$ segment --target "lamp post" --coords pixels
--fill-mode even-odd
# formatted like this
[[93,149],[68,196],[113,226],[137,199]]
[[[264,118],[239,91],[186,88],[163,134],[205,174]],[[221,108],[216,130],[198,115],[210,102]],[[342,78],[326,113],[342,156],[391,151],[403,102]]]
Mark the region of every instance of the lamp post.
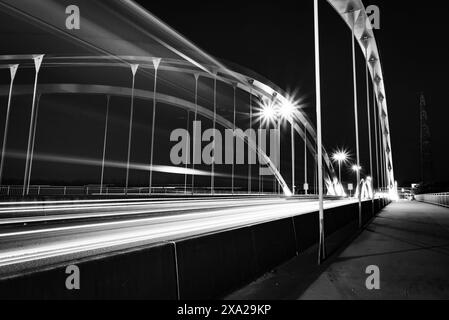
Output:
[[351,168],[352,170],[356,175],[357,182],[356,187],[356,192],[359,199],[361,198],[360,186],[360,182],[359,180],[360,174],[362,167],[356,164],[353,164]]
[[280,117],[290,123],[291,127],[291,147],[292,175],[292,193],[295,194],[295,156],[294,135],[294,122],[293,118],[296,106],[295,108],[294,104],[290,101],[288,101],[283,104],[280,109]]
[[307,122],[304,126],[304,187],[303,185],[305,195],[309,194],[308,193],[309,186],[308,185],[307,165]]
[[[259,129],[262,125],[264,126],[268,126],[269,128],[270,124],[271,124],[275,123],[277,115],[276,116],[276,111],[273,105],[273,101],[272,100],[268,102],[268,101],[261,100],[260,108],[258,111]],[[259,146],[263,145],[262,144],[262,138],[260,133],[259,135]],[[263,181],[262,183],[262,190],[263,188]]]
[[346,163],[346,162],[348,158],[348,152],[344,150],[338,150],[332,155],[332,159],[333,161],[338,163],[339,171],[339,180],[341,184],[341,167],[342,163]]

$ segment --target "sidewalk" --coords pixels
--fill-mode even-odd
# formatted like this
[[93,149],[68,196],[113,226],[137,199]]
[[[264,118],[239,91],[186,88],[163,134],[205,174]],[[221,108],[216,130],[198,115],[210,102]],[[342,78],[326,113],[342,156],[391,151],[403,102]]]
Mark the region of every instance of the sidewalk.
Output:
[[[449,209],[432,205],[415,202],[400,201],[392,204],[385,208],[359,236],[349,245],[332,256],[320,267],[316,267],[316,255],[313,251],[303,254],[278,268],[275,272],[268,274],[244,288],[230,295],[226,299],[449,299]],[[364,284],[369,275],[364,272],[369,265],[379,266],[380,272],[380,290],[368,290]]]

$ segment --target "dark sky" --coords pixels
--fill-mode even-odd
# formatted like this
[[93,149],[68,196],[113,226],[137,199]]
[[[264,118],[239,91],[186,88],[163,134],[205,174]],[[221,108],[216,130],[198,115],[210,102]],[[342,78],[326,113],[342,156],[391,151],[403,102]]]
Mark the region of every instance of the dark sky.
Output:
[[[264,2],[236,1],[151,1],[138,0],[140,4],[205,51],[220,59],[251,69],[290,93],[294,92],[305,103],[304,108],[310,118],[315,119],[314,51],[313,32],[313,0]],[[375,31],[382,61],[389,113],[395,175],[400,185],[407,186],[411,183],[420,181],[419,114],[419,92],[424,92],[428,103],[429,124],[431,132],[435,181],[449,181],[447,165],[449,137],[446,123],[449,118],[449,110],[446,97],[446,78],[449,72],[446,18],[449,12],[444,8],[423,8],[404,1],[373,1],[364,5],[375,4],[380,7],[381,29]],[[323,141],[329,152],[342,147],[349,149],[355,158],[355,131],[354,126],[351,46],[351,32],[327,1],[321,0],[320,5]],[[41,98],[36,136],[36,153],[100,160],[102,155],[106,98],[102,96],[48,95]],[[0,47],[1,54],[8,54],[44,52],[50,54],[76,54],[80,48],[69,41],[68,37],[50,33],[44,42],[27,19],[18,19],[13,15],[0,11],[2,26],[2,39],[9,39],[9,45]],[[95,69],[71,68],[58,71],[45,67],[40,74],[39,83],[89,83],[130,87],[130,72],[127,68]],[[33,163],[33,183],[99,183],[99,165],[80,165],[76,163],[56,163],[44,160]],[[108,137],[107,159],[122,162],[126,161],[129,108],[129,98],[115,96],[110,103],[111,113]],[[13,95],[13,100],[7,149],[11,152],[22,152],[26,149],[31,100],[31,95]],[[164,124],[156,127],[156,163],[165,164],[169,161],[169,137],[171,130],[186,126],[186,114],[185,110],[158,106],[158,121]],[[138,163],[148,164],[151,110],[148,100],[136,99],[135,104],[135,123],[131,161]],[[364,59],[357,47],[357,65],[361,163],[367,173],[369,159]],[[9,183],[21,183],[24,169],[24,160],[10,157],[6,160],[4,179]],[[109,31],[131,42],[143,36],[122,27],[130,21],[124,21],[96,21]],[[97,7],[99,12],[93,19],[102,20],[101,10],[107,18],[115,17],[118,12],[106,9],[111,2],[80,2],[83,14],[92,15]],[[231,90],[229,85],[218,83],[218,111],[229,119]],[[289,132],[286,127],[283,132],[281,165],[282,173],[290,182]],[[200,79],[199,103],[212,108],[212,79]],[[123,185],[124,169],[107,167],[105,173],[106,183]],[[34,69],[20,66],[15,84],[32,84]],[[136,89],[152,90],[152,69],[145,76],[139,71],[136,80]],[[158,184],[184,183],[183,176],[154,173]],[[147,185],[147,173],[134,170],[130,175],[131,185]],[[190,100],[195,86],[192,78],[178,83]],[[297,148],[297,179],[302,180],[302,148]],[[9,84],[8,69],[3,69],[0,80],[3,87]],[[355,177],[346,167],[343,171],[343,180],[348,182]],[[247,166],[241,166],[239,170],[245,186]],[[243,116],[249,109],[242,103],[237,110]],[[240,90],[238,100],[248,102],[246,93]],[[248,117],[240,117],[238,126],[244,127]],[[64,29],[65,12],[60,9],[61,24]],[[171,86],[160,84],[158,90],[172,90]],[[1,106],[6,106],[6,95],[0,98]],[[0,122],[4,123],[5,112],[0,112]],[[229,178],[225,178],[222,185],[229,186]],[[209,178],[205,177],[202,183],[209,185]],[[59,0],[67,5],[70,0]]]
[[[401,185],[420,180],[419,126],[419,92],[424,91],[428,104],[429,123],[432,136],[433,162],[437,180],[449,180],[447,165],[449,138],[447,123],[449,112],[447,101],[446,77],[449,73],[447,34],[447,21],[448,9],[442,5],[439,9],[419,6],[410,1],[365,1],[366,6],[370,4],[378,5],[381,11],[381,29],[375,31],[382,60],[389,112],[393,154],[396,178]],[[309,102],[308,114],[313,117],[314,112],[313,15],[313,0],[307,1],[273,1],[269,2],[231,1],[193,1],[179,2],[176,6],[160,1],[138,1],[153,13],[203,49],[218,57],[252,69],[287,90],[299,89],[299,93]],[[322,50],[324,142],[329,150],[345,145],[355,153],[352,99],[352,79],[349,31],[327,2],[321,0],[321,42]],[[359,51],[358,61],[360,124],[362,133],[361,148],[361,163],[367,166],[368,160],[366,117],[366,101],[363,62]]]

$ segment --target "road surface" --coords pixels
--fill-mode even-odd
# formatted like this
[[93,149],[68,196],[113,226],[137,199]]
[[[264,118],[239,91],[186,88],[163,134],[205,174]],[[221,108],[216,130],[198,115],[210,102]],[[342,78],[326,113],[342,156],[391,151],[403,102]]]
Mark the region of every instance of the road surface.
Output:
[[[218,199],[170,200],[94,202],[85,201],[80,203],[60,202],[42,204],[34,203],[27,205],[20,203],[3,206],[0,210],[0,251],[0,278],[33,270],[39,267],[55,264],[65,261],[141,245],[147,245],[175,240],[289,217],[318,210],[317,200],[291,199],[275,197],[249,199],[235,198]],[[327,208],[353,203],[355,200],[329,200],[324,203]]]

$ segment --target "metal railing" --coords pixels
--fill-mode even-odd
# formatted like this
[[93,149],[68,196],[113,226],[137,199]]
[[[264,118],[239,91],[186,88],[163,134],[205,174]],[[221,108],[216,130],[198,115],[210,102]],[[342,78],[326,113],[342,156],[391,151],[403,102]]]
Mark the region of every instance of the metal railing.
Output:
[[441,193],[423,194],[415,195],[415,199],[418,201],[442,206],[447,207],[449,207],[449,192],[445,192],[447,193]]
[[[81,186],[62,186],[40,185],[31,185],[29,189],[28,196],[76,196],[103,195],[122,195],[126,193],[131,194],[149,194],[149,187],[129,187],[126,191],[126,187],[118,187],[104,186],[101,190],[101,187],[93,185]],[[0,196],[20,197],[23,193],[23,186],[19,185],[4,185],[0,187]],[[160,194],[161,193],[181,193],[181,191],[174,187],[153,187],[152,192]]]
[[[102,188],[98,185],[74,186],[35,185],[30,185],[27,196],[97,196],[101,195],[108,196],[118,196],[127,194],[130,195],[149,195],[149,187],[128,187],[106,186]],[[184,186],[153,186],[151,189],[151,193],[155,195],[182,195],[184,194],[191,195],[193,190],[190,188],[185,189]],[[23,185],[2,185],[0,188],[0,196],[5,197],[22,197],[23,193]],[[200,187],[194,189],[194,195],[210,195],[210,188],[198,188]],[[230,190],[218,190],[214,193],[221,194],[229,194]],[[234,194],[245,194],[247,191],[235,190]]]

